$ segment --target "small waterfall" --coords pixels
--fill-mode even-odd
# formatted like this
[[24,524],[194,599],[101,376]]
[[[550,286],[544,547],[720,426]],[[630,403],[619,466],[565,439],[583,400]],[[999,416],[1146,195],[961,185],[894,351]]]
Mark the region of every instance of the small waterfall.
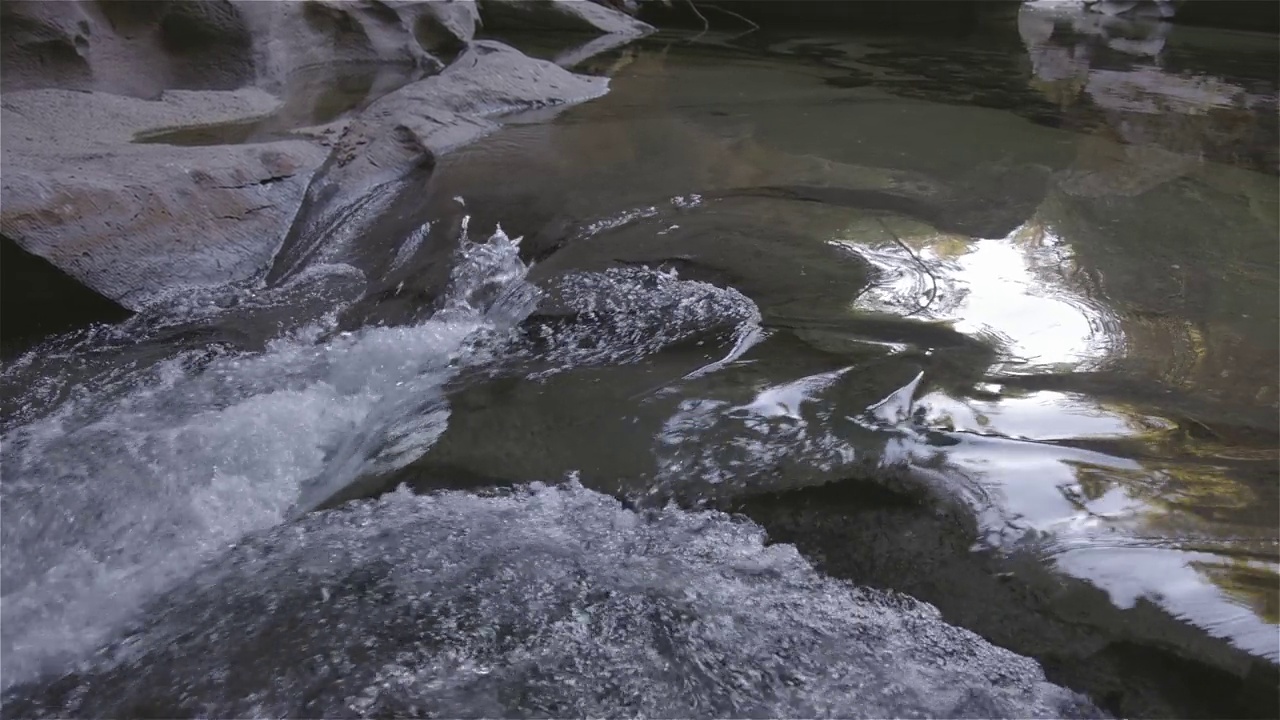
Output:
[[181,354],[144,369],[117,373],[96,387],[75,388],[46,412],[6,428],[0,444],[4,489],[0,502],[0,556],[3,560],[2,639],[5,687],[91,650],[145,601],[187,574],[206,558],[249,533],[275,525],[364,472],[398,466],[421,456],[444,430],[449,408],[440,389],[462,367],[484,355],[485,338],[501,335],[531,312],[538,297],[519,259],[517,243],[499,231],[485,243],[463,239],[443,310],[427,321],[404,327],[369,327],[339,334],[319,322],[270,341],[262,352],[219,354],[194,366]]

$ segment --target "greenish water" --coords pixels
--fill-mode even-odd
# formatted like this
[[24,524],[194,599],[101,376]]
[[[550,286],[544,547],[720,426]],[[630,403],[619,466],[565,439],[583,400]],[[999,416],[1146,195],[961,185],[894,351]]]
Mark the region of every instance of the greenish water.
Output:
[[[844,449],[880,467],[924,469],[978,512],[984,547],[1034,554],[1055,571],[1100,587],[1120,609],[1145,601],[1263,658],[1280,660],[1280,532],[1277,527],[1278,400],[1276,58],[1274,37],[1201,30],[1166,32],[1154,54],[1120,52],[1113,35],[1090,35],[1023,11],[1020,47],[983,38],[700,36],[659,37],[591,62],[612,77],[612,94],[544,124],[517,125],[448,159],[438,172],[439,192],[465,196],[483,226],[486,213],[530,244],[560,247],[534,274],[644,264],[739,289],[759,305],[767,338],[712,376],[677,380],[708,361],[693,348],[637,366],[575,371],[551,379],[462,392],[451,426],[422,465],[512,481],[580,472],[584,482],[641,497],[656,492],[699,500],[806,486],[847,476]],[[870,425],[854,416],[887,397],[891,408]]]

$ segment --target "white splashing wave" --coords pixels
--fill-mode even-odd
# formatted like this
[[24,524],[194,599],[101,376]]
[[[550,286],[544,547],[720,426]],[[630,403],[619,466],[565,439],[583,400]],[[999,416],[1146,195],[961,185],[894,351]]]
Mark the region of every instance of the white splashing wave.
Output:
[[262,353],[219,356],[195,371],[174,357],[140,373],[124,373],[95,388],[78,390],[50,412],[6,428],[0,444],[4,494],[0,495],[0,556],[4,586],[0,604],[0,649],[4,650],[4,687],[53,666],[63,666],[97,645],[144,601],[187,573],[210,554],[247,533],[280,523],[312,494],[346,483],[372,468],[394,467],[422,455],[442,432],[449,412],[440,388],[462,366],[483,356],[476,339],[515,322],[531,311],[537,294],[526,282],[515,243],[499,231],[488,243],[464,243],[445,311],[423,323],[407,327],[375,327],[324,339],[324,328],[308,327],[272,341]]
[[[266,288],[248,283],[210,288],[190,288],[157,294],[151,305],[125,321],[114,325],[95,325],[48,340],[0,368],[0,415],[4,432],[84,398],[105,409],[104,394],[159,380],[155,376],[145,381],[142,376],[159,372],[167,359],[173,368],[197,364],[226,350],[214,340],[221,330],[235,336],[241,328],[253,327],[301,340],[306,334],[315,337],[336,326],[338,311],[359,296],[365,287],[365,275],[348,265],[318,265],[307,269],[279,288]],[[192,332],[202,335],[202,346],[193,349],[184,334]]]
[[421,497],[402,492],[318,514],[255,536],[222,556],[173,593],[66,695],[28,687],[6,701],[9,712],[32,716],[127,715],[141,707],[160,714],[234,717],[335,716],[494,717],[1099,717],[1087,701],[1046,681],[1036,662],[988,644],[975,634],[944,623],[934,608],[908,598],[853,586],[818,574],[791,545],[767,545],[761,527],[712,512],[626,510],[615,500],[571,482],[555,489],[537,485],[490,497],[453,492]]
[[659,468],[654,493],[685,483],[689,477],[714,484],[743,484],[752,482],[761,473],[773,473],[786,464],[801,466],[809,472],[828,473],[851,465],[859,459],[852,436],[841,433],[838,415],[818,401],[821,394],[840,380],[851,368],[801,378],[776,386],[762,388],[751,402],[734,404],[724,400],[690,399],[682,401],[659,435],[656,451]]
[[625,267],[596,272],[569,273],[559,278],[549,293],[552,308],[578,319],[572,326],[548,333],[549,349],[543,349],[544,359],[554,366],[540,374],[547,377],[569,367],[607,362],[616,363],[633,362],[660,349],[702,333],[721,331],[732,343],[726,357],[692,373],[691,378],[719,369],[743,354],[763,336],[760,311],[753,301],[734,288],[725,288],[699,281],[679,279],[676,274],[643,267]]

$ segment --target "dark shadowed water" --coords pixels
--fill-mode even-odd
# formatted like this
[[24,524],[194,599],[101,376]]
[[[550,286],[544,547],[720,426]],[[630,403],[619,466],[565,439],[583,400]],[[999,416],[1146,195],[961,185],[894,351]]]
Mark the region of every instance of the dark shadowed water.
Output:
[[[607,97],[554,115],[526,115],[394,190],[390,213],[273,283],[188,294],[120,324],[51,339],[3,370],[3,683],[19,713],[212,714],[1047,716],[1086,712],[1019,657],[962,650],[963,639],[916,604],[862,586],[907,592],[938,607],[942,619],[1041,662],[1050,681],[1084,692],[1109,712],[1134,716],[1274,716],[1280,655],[1280,262],[1275,36],[1128,24],[1025,8],[1016,19],[960,35],[664,34],[590,60],[580,70],[612,77]],[[507,38],[530,53],[556,56],[554,38]],[[946,694],[990,681],[998,690]]]

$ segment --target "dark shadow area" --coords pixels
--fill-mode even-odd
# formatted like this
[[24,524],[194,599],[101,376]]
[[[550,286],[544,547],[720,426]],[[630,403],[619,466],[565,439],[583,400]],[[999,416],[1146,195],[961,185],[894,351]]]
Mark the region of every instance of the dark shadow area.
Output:
[[1192,0],[1179,3],[1174,20],[1177,24],[1271,33],[1280,32],[1280,3],[1254,0]]
[[113,301],[94,292],[41,258],[26,252],[8,237],[0,235],[0,358],[9,359],[25,351],[48,335],[65,332],[97,323],[113,323],[126,319],[131,313]]
[[[1016,15],[1018,3],[998,0],[914,0],[910,2],[865,2],[842,0],[736,0],[728,3],[696,2],[697,11],[713,28],[724,30],[733,28],[750,29],[743,18],[771,29],[786,28],[822,28],[828,30],[854,30],[864,32],[909,30],[913,32],[953,35],[974,32],[992,20]],[[660,3],[642,3],[640,19],[665,27],[675,25],[699,27],[703,21],[686,2]]]
[[250,33],[235,7],[229,2],[198,3],[178,2],[170,5],[158,23],[158,43],[174,57],[174,78],[180,87],[193,87],[232,90],[254,82],[253,45]]

